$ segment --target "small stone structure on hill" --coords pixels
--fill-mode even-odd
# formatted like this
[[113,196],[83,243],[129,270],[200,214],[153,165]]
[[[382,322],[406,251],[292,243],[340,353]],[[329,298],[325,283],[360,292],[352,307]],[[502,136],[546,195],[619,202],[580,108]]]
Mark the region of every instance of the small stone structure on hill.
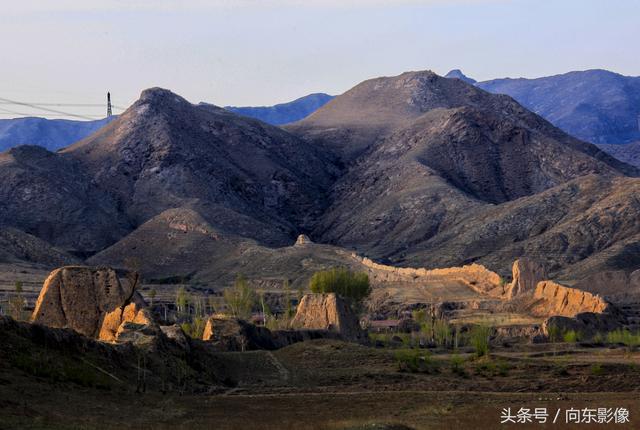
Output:
[[304,234],[300,234],[297,238],[296,242],[295,242],[294,246],[302,246],[306,245],[311,244],[313,243],[310,238],[306,235]]

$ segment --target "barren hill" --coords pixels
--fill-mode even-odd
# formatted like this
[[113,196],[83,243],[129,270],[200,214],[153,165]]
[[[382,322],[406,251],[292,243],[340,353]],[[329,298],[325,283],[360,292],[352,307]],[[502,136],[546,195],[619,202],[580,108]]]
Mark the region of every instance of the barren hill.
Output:
[[13,227],[44,240],[57,247],[83,255],[99,250],[112,243],[128,231],[128,223],[124,216],[118,211],[117,202],[96,186],[78,163],[37,146],[20,146],[0,154],[0,199],[3,203],[0,207],[0,227]]
[[481,113],[466,128],[470,133],[476,124],[482,126],[484,122],[494,131],[501,131],[500,122],[509,121],[509,128],[518,128],[524,141],[552,140],[558,145],[568,146],[573,150],[588,155],[577,168],[584,170],[596,168],[595,157],[613,169],[631,172],[628,167],[590,145],[573,138],[562,132],[540,117],[530,112],[508,96],[491,94],[458,79],[443,78],[430,71],[407,72],[395,77],[384,77],[364,81],[345,93],[337,97],[303,120],[285,127],[294,133],[336,152],[348,161],[359,155],[368,148],[375,147],[382,138],[394,132],[409,128],[420,117],[433,110],[462,108]]
[[[633,271],[640,265],[636,244],[640,236],[637,170],[609,156],[594,146],[571,137],[506,96],[490,94],[458,79],[445,79],[430,72],[409,72],[396,77],[369,80],[336,98],[307,119],[281,129],[207,104],[194,105],[169,91],[155,88],[146,91],[125,113],[93,135],[56,154],[34,147],[20,147],[0,155],[0,191],[6,204],[0,211],[0,226],[24,231],[23,243],[38,237],[54,247],[41,247],[53,259],[65,258],[65,250],[87,258],[89,263],[123,267],[129,258],[139,261],[147,278],[185,277],[214,286],[230,285],[236,273],[255,274],[254,280],[264,286],[281,285],[285,278],[302,285],[313,271],[337,265],[362,268],[351,252],[400,265],[429,268],[458,266],[478,262],[506,276],[515,258],[533,256],[547,264],[551,276],[570,282],[603,270]],[[300,233],[309,233],[313,242],[290,246]],[[25,254],[16,247],[6,259]]]
[[[616,160],[589,144],[573,138],[524,108],[509,97],[489,94],[458,79],[444,79],[430,72],[411,72],[395,77],[367,81],[333,100],[308,118],[287,128],[312,142],[338,152],[347,162],[358,154],[332,189],[332,203],[313,233],[318,240],[356,249],[375,258],[387,258],[400,264],[443,267],[479,261],[502,273],[508,273],[511,261],[524,254],[545,254],[555,274],[575,275],[568,267],[592,256],[590,269],[580,269],[580,273],[620,264],[620,256],[629,254],[622,242],[640,232],[633,219],[638,210],[633,192],[639,181],[625,176],[638,174],[635,169]],[[616,218],[609,217],[607,202],[620,212]],[[607,258],[598,260],[595,255],[606,251]],[[590,219],[584,212],[593,213]]]
[[330,185],[334,167],[320,151],[279,129],[256,120],[239,116],[212,105],[194,105],[167,90],[153,88],[143,92],[139,100],[117,119],[90,137],[64,150],[61,156],[79,163],[96,183],[116,199],[120,208],[138,225],[169,208],[186,207],[194,209],[213,225],[224,230],[240,233],[267,243],[288,243],[298,230],[308,227],[323,208],[326,188]]

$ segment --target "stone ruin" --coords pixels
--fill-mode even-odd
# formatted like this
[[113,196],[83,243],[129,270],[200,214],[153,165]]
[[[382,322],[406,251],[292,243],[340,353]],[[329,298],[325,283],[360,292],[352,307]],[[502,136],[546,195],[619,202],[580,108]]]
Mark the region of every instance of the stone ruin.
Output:
[[129,282],[121,283],[115,271],[110,268],[95,268],[80,266],[68,266],[53,270],[45,281],[31,317],[31,322],[58,328],[70,328],[85,336],[109,342],[132,340],[138,336],[133,333],[138,332],[148,336],[158,332],[159,328],[141,295],[135,291],[138,281],[137,274],[131,274]]
[[513,263],[512,272],[513,280],[508,286],[504,297],[509,300],[521,295],[534,292],[539,282],[548,279],[547,272],[544,265],[528,258],[519,258]]
[[546,318],[541,327],[542,334],[548,337],[550,327],[554,326],[560,331],[573,330],[588,334],[615,329],[625,324],[624,319],[616,307],[600,296],[580,289],[568,287],[547,279],[547,273],[544,266],[538,262],[525,258],[520,258],[513,263],[513,280],[504,294],[507,300],[524,300],[529,313],[535,316]]
[[350,341],[361,342],[366,341],[366,334],[361,328],[357,317],[345,300],[333,293],[326,294],[308,294],[303,297],[298,306],[296,314],[291,324],[292,328],[298,329],[324,330],[339,334],[342,339]]

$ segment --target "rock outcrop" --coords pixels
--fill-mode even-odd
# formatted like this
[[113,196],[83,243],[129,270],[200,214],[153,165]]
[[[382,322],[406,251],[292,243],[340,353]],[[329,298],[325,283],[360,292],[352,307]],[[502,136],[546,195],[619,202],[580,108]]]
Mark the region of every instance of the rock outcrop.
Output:
[[292,328],[297,329],[326,330],[332,332],[339,333],[344,340],[360,342],[365,341],[366,336],[359,324],[357,317],[345,301],[334,293],[326,294],[308,294],[303,297],[298,306],[296,314],[291,324]]
[[532,310],[535,315],[542,316],[553,316],[574,317],[579,314],[587,312],[594,313],[603,313],[609,311],[610,304],[599,296],[577,289],[563,286],[552,281],[542,281],[537,284],[534,294],[534,299],[539,301]]
[[138,276],[132,276],[132,281],[121,284],[115,271],[110,268],[95,268],[80,266],[69,266],[54,270],[45,281],[37,301],[31,318],[32,322],[59,328],[70,328],[85,336],[111,342],[118,340],[126,323],[131,323],[156,329],[157,327],[142,297],[135,290]]
[[540,263],[527,258],[519,258],[514,263],[512,269],[513,280],[509,285],[505,294],[507,299],[509,300],[519,295],[534,292],[538,283],[546,279],[548,279],[545,267]]

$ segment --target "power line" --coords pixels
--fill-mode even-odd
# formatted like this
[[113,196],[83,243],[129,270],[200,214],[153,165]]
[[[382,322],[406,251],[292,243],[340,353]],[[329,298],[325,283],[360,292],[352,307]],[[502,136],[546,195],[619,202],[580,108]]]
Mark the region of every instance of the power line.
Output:
[[[22,103],[32,105],[42,106],[65,107],[99,107],[104,108],[104,103],[100,104],[94,103],[96,104],[78,103],[51,103],[29,102],[19,102]],[[12,102],[0,101],[0,104],[10,105],[16,103]],[[116,107],[118,106],[113,106]]]
[[[5,104],[23,106],[29,107],[33,109],[44,111],[64,116],[92,120],[97,117],[88,115],[76,114],[46,107],[48,106],[66,106],[89,107],[104,107],[104,105],[92,104],[55,103],[36,103],[22,102],[0,97],[0,104]],[[6,109],[2,109],[6,112],[23,115],[34,115],[23,113],[13,112]],[[117,106],[113,106],[119,109],[123,110],[123,108]]]
[[[33,117],[35,113],[29,113],[16,111],[8,109],[2,108],[0,108],[0,112],[7,114],[18,115],[29,117]],[[66,117],[69,115],[63,114],[48,114],[48,116],[62,117]],[[102,116],[97,115],[92,117],[91,120],[100,119],[102,119]]]

